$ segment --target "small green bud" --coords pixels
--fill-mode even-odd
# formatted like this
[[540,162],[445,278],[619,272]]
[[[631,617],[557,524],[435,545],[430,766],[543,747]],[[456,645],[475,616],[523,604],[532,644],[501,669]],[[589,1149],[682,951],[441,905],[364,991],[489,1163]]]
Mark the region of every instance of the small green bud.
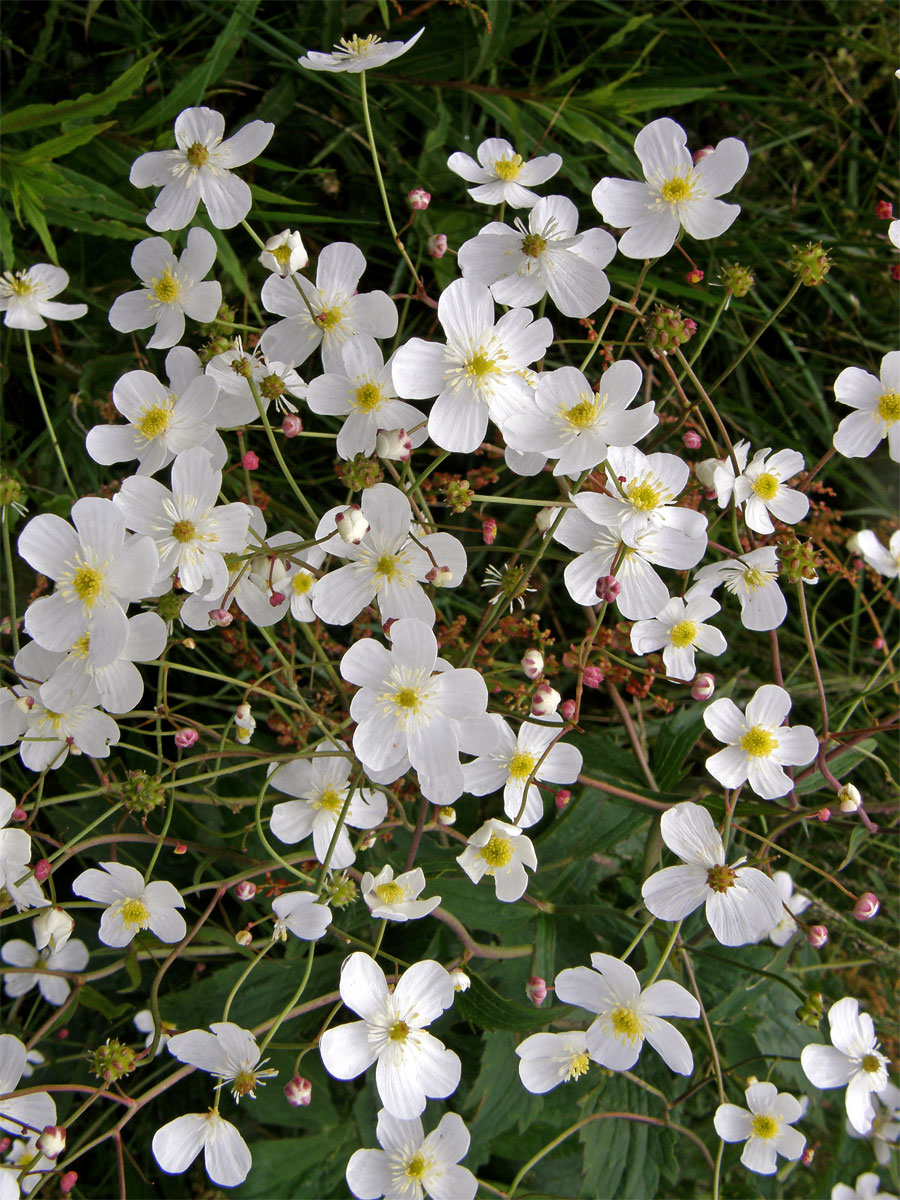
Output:
[[810,243],[803,249],[797,246],[792,247],[793,256],[788,264],[789,271],[799,277],[804,287],[819,286],[824,283],[825,279],[831,268],[832,262],[827,251],[823,249],[821,243]]
[[752,288],[755,284],[755,278],[750,269],[734,262],[720,272],[719,278],[726,291],[738,298],[744,297]]
[[458,514],[464,513],[472,504],[474,495],[468,481],[460,480],[451,480],[445,486],[444,490],[447,502],[453,513]]
[[88,1055],[90,1069],[93,1074],[109,1083],[116,1081],[131,1073],[135,1068],[135,1051],[116,1039],[108,1039],[104,1046],[99,1047]]
[[649,349],[658,357],[664,356],[673,352],[686,342],[696,333],[697,327],[696,322],[688,317],[683,317],[680,309],[657,305],[649,316],[645,318],[643,323],[646,343]]

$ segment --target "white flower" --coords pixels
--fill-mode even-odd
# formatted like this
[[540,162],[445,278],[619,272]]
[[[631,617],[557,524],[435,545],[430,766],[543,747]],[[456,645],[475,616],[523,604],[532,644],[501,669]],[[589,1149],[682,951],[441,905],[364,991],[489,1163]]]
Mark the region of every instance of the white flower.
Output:
[[872,530],[864,529],[855,535],[855,553],[859,553],[870,568],[886,578],[895,578],[900,572],[900,528],[892,534],[886,549]]
[[184,333],[186,315],[201,323],[213,321],[221,303],[222,293],[219,282],[202,282],[216,259],[216,243],[209,231],[193,226],[188,232],[186,249],[178,259],[164,238],[152,238],[139,242],[132,254],[131,265],[143,285],[141,289],[121,295],[113,302],[108,319],[113,329],[125,333],[155,325],[155,330],[146,347],[153,349],[164,349],[177,345]]
[[200,201],[204,203],[213,226],[229,230],[246,217],[252,202],[250,187],[231,173],[231,169],[249,163],[264,150],[274,133],[274,124],[261,121],[252,121],[224,142],[225,121],[221,114],[209,108],[196,107],[183,110],[176,120],[174,130],[177,149],[143,154],[133,162],[129,178],[135,187],[161,186],[154,208],[146,218],[147,225],[157,232],[182,229],[192,221]]
[[747,1169],[762,1174],[775,1174],[777,1154],[789,1160],[798,1160],[804,1149],[807,1138],[791,1126],[802,1114],[801,1104],[789,1093],[779,1093],[774,1084],[767,1082],[755,1082],[746,1089],[747,1110],[731,1103],[722,1104],[715,1110],[714,1125],[717,1133],[724,1142],[746,1142],[740,1160]]
[[845,1102],[848,1119],[857,1133],[866,1134],[872,1127],[875,1115],[873,1093],[883,1092],[888,1083],[887,1068],[889,1061],[880,1051],[871,1016],[859,1012],[859,1001],[850,997],[845,997],[831,1006],[828,1015],[832,1046],[809,1044],[801,1051],[801,1065],[806,1076],[816,1087],[824,1089],[846,1086]]
[[706,618],[718,612],[721,607],[712,598],[703,594],[686,599],[672,597],[654,619],[636,622],[631,628],[631,644],[635,653],[645,655],[662,649],[667,678],[688,681],[693,680],[696,674],[695,655],[696,650],[717,656],[723,653],[727,647],[726,639],[717,628],[704,624]]
[[341,38],[330,53],[312,51],[297,60],[303,68],[317,71],[359,73],[382,66],[408,51],[418,40],[424,31],[424,27],[406,42],[382,42],[379,36],[374,34],[361,38],[355,34],[349,39]]
[[752,461],[734,482],[734,497],[737,505],[744,504],[744,519],[748,527],[758,533],[773,533],[775,528],[769,514],[786,524],[794,525],[805,517],[809,509],[808,496],[784,485],[784,481],[804,470],[805,462],[802,454],[793,450],[782,450],[770,457],[770,448],[763,448],[756,453]]
[[277,897],[273,901],[272,907],[277,919],[273,936],[285,938],[287,931],[304,940],[315,941],[323,936],[331,922],[331,912],[327,904],[319,903],[315,894],[307,892],[290,892]]
[[[831,1190],[831,1200],[897,1200],[896,1195],[882,1191],[879,1178],[874,1172],[866,1172],[858,1175],[854,1187],[841,1183],[836,1184]],[[893,225],[900,225],[900,221],[895,221]]]
[[394,877],[393,868],[387,864],[375,877],[368,871],[363,874],[360,886],[361,894],[373,917],[403,922],[424,917],[440,904],[442,897],[436,896],[421,901],[416,899],[426,885],[425,874],[420,867]]
[[68,273],[60,267],[47,264],[37,264],[24,271],[13,273],[7,270],[0,281],[0,312],[4,313],[4,323],[7,327],[38,331],[46,327],[45,317],[51,320],[67,320],[78,319],[87,313],[87,306],[83,304],[64,304],[50,299],[66,288],[69,282]]
[[260,348],[269,357],[297,365],[303,363],[321,343],[324,369],[330,373],[340,373],[344,367],[339,349],[347,338],[361,333],[377,338],[391,337],[396,332],[398,320],[396,305],[384,291],[358,294],[357,285],[367,263],[362,252],[352,243],[340,242],[326,246],[319,255],[315,286],[301,275],[285,279],[272,275],[262,284],[261,299],[266,310],[285,318],[267,329],[260,340]]
[[213,468],[208,453],[200,447],[195,447],[176,456],[171,469],[171,490],[154,479],[138,476],[126,479],[113,501],[129,528],[149,535],[159,551],[159,584],[177,571],[181,585],[189,592],[199,591],[208,579],[207,590],[212,593],[222,592],[227,585],[228,571],[223,554],[240,553],[246,545],[251,511],[247,505],[239,502],[216,506],[223,474]]
[[834,448],[845,457],[868,457],[884,437],[888,437],[889,453],[893,461],[900,462],[900,351],[891,351],[882,358],[880,373],[880,379],[860,368],[850,367],[841,372],[834,384],[835,396],[838,402],[858,410],[841,421],[833,439]]
[[256,385],[264,412],[273,400],[279,411],[297,412],[296,406],[287,399],[287,393],[301,399],[307,395],[307,385],[291,365],[268,359],[257,350],[245,354],[240,338],[235,338],[232,348],[213,357],[207,365],[206,371],[217,383],[219,391],[213,415],[216,425],[221,428],[238,428],[258,419],[258,410],[250,385],[250,379]]
[[887,1166],[890,1162],[893,1148],[900,1140],[900,1090],[890,1081],[880,1093],[872,1094],[875,1111],[875,1116],[868,1135],[860,1135],[847,1120],[845,1127],[850,1136],[856,1138],[864,1136],[870,1137],[877,1162],[882,1166]]
[[491,818],[468,838],[467,847],[456,860],[474,884],[478,884],[485,875],[493,877],[497,899],[504,902],[514,902],[520,899],[527,887],[528,879],[526,867],[535,870],[537,866],[537,856],[532,842],[519,827]]
[[[22,1195],[29,1195],[54,1172],[56,1165],[54,1161],[44,1155],[38,1147],[39,1136],[31,1135],[26,1140],[14,1139],[4,1161],[8,1165],[0,1169],[0,1188],[7,1188],[6,1180],[10,1180],[15,1191],[10,1188],[2,1192],[2,1200],[18,1200],[20,1187]],[[28,1173],[18,1182],[19,1173],[28,1168]]]
[[255,1100],[255,1087],[264,1085],[267,1079],[277,1075],[277,1070],[271,1068],[261,1069],[260,1050],[252,1033],[231,1022],[219,1022],[210,1024],[211,1033],[197,1028],[171,1037],[168,1042],[168,1051],[181,1062],[190,1064],[219,1078],[218,1088],[229,1084],[236,1102],[248,1095]]
[[438,317],[447,337],[447,346],[417,338],[409,339],[397,352],[393,361],[393,377],[398,393],[406,399],[420,399],[436,396],[428,422],[429,437],[443,449],[468,453],[476,450],[485,437],[489,415],[499,422],[507,406],[514,410],[517,401],[528,401],[532,393],[522,371],[544,355],[554,335],[550,321],[545,318],[535,320],[529,309],[513,307],[494,324],[494,302],[486,286],[464,279],[453,281],[442,293],[438,302]]
[[267,239],[264,249],[258,257],[259,261],[266,269],[285,277],[303,269],[308,263],[309,257],[299,232],[287,229]]
[[626,541],[648,528],[659,528],[676,531],[691,539],[706,541],[707,518],[693,509],[673,506],[674,501],[688,483],[689,465],[675,455],[660,453],[645,455],[633,445],[617,446],[609,446],[607,457],[609,475],[616,477],[607,482],[608,495],[597,497],[599,503],[594,505],[595,518],[612,528],[619,528]]
[[56,1124],[56,1106],[51,1096],[45,1092],[38,1092],[19,1097],[12,1095],[18,1087],[21,1079],[28,1074],[26,1067],[27,1060],[25,1046],[17,1037],[4,1033],[0,1038],[0,1096],[4,1097],[0,1110],[0,1128],[8,1133],[23,1135],[36,1131],[40,1132],[47,1126]]
[[[344,749],[335,743],[322,742],[312,759],[297,759],[269,769],[270,786],[297,799],[275,805],[270,820],[270,831],[284,843],[297,843],[312,834],[314,852],[319,862],[324,863],[342,810],[347,799],[352,762]],[[347,828],[373,829],[385,819],[387,802],[382,792],[364,788],[355,788],[329,866],[335,870],[351,866],[355,859]]]
[[400,1120],[412,1120],[423,1112],[427,1098],[445,1098],[457,1089],[462,1069],[459,1058],[425,1029],[454,1003],[454,987],[448,972],[434,960],[419,961],[405,971],[391,992],[381,968],[367,955],[358,951],[343,961],[339,991],[345,1005],[364,1019],[325,1030],[318,1046],[326,1070],[337,1079],[353,1079],[376,1062],[376,1087],[386,1111]]
[[458,249],[458,260],[463,276],[489,287],[496,302],[512,307],[531,307],[548,293],[555,306],[566,316],[580,318],[588,316],[608,299],[610,287],[603,269],[615,255],[616,244],[611,235],[598,227],[577,234],[578,211],[571,201],[561,196],[551,196],[539,200],[530,213],[528,229],[517,219],[517,229],[499,222],[489,224]]
[[339,669],[344,679],[361,687],[351,701],[350,716],[358,723],[353,736],[354,753],[369,771],[391,774],[380,782],[392,782],[411,765],[417,772],[422,795],[436,804],[449,805],[463,793],[464,783],[455,721],[485,717],[488,690],[480,674],[472,668],[453,669],[438,657],[436,636],[424,622],[410,618],[395,621],[390,630],[391,650],[370,638],[356,642],[343,656]]
[[508,445],[516,450],[558,460],[553,473],[575,478],[584,470],[593,468],[606,459],[610,446],[632,446],[659,423],[652,402],[629,408],[641,385],[643,375],[636,363],[622,360],[612,365],[602,376],[596,393],[582,373],[572,366],[542,373],[533,394],[502,417],[501,428]]
[[[41,894],[39,886],[30,873],[28,865],[31,857],[31,837],[21,828],[6,828],[17,805],[15,799],[6,789],[0,788],[0,890],[5,890],[19,911],[48,903]],[[18,881],[27,875],[31,876],[27,882],[19,885]]]
[[167,943],[179,942],[186,934],[186,923],[177,909],[184,908],[184,902],[175,887],[168,881],[155,881],[145,884],[140,872],[133,867],[113,862],[103,862],[100,870],[92,868],[81,873],[72,884],[72,893],[108,906],[100,919],[99,938],[104,944],[118,948],[129,945],[138,932],[148,929],[161,941]]
[[736,462],[739,474],[743,472],[746,466],[750,447],[750,442],[742,440],[735,443],[732,448],[735,462],[733,463],[731,457],[727,455],[722,459],[707,459],[696,464],[695,471],[698,479],[706,489],[716,491],[718,507],[725,508],[731,501],[736,481],[735,470]]
[[129,603],[150,594],[159,568],[156,548],[148,537],[127,537],[125,520],[111,500],[87,496],[74,502],[70,513],[75,529],[60,517],[49,513],[37,515],[26,526],[18,539],[18,552],[36,570],[57,582],[53,595],[38,598],[25,612],[25,629],[43,649],[51,651],[69,651],[85,634],[89,635],[88,656],[91,666],[106,667],[123,653],[129,630],[125,611]]
[[669,980],[655,982],[642,991],[637,975],[630,966],[607,954],[593,953],[591,957],[592,968],[581,967],[564,970],[557,975],[555,983],[556,996],[564,1003],[576,1005],[599,1015],[586,1032],[586,1047],[591,1059],[610,1070],[627,1070],[636,1063],[646,1039],[660,1055],[671,1070],[682,1075],[690,1075],[693,1069],[692,1053],[683,1035],[662,1017],[669,1016],[696,1018],[700,1016],[700,1006],[696,999],[680,985]]
[[[415,618],[430,625],[435,621],[434,606],[422,587],[435,566],[449,568],[451,576],[442,586],[455,587],[462,583],[467,569],[467,554],[457,538],[447,533],[413,535],[413,516],[409,501],[403,491],[389,483],[378,483],[362,492],[361,513],[369,527],[358,541],[346,542],[338,532],[320,546],[325,552],[349,560],[348,564],[320,577],[312,602],[314,612],[328,624],[347,624],[377,598],[382,623],[392,618]],[[335,528],[335,517],[341,508],[334,508],[324,514],[315,532],[320,540]]]
[[[155,1035],[155,1026],[152,1013],[148,1008],[138,1012],[133,1019],[133,1023],[139,1032],[145,1035],[145,1048],[149,1048],[153,1043]],[[162,1028],[155,1052],[155,1056],[159,1055],[165,1048],[176,1026],[168,1022],[162,1020]]]
[[485,725],[479,728],[478,740],[464,743],[465,751],[475,753],[479,756],[463,766],[465,791],[476,796],[485,795],[504,787],[504,812],[509,819],[524,828],[534,824],[543,817],[543,803],[537,782],[565,785],[575,782],[582,768],[582,754],[576,747],[559,741],[550,746],[558,736],[562,718],[555,713],[545,718],[550,724],[537,724],[525,721],[519,727],[518,735],[514,735],[506,721],[498,715],[490,714]]
[[460,151],[451,155],[447,164],[450,170],[469,182],[479,185],[468,190],[471,197],[480,203],[493,204],[508,203],[513,209],[532,208],[540,198],[530,187],[544,183],[558,172],[562,164],[562,157],[556,153],[523,161],[522,156],[515,153],[511,144],[504,139],[492,138],[481,143],[476,152],[478,162]]
[[378,430],[421,427],[409,436],[413,447],[421,445],[427,437],[424,413],[398,399],[392,378],[392,359],[386,364],[375,340],[364,334],[358,334],[345,340],[339,351],[342,365],[339,369],[310,381],[306,399],[310,410],[320,414],[346,416],[336,442],[337,453],[341,458],[350,459],[360,453],[370,456],[375,452]]
[[[9,939],[4,942],[0,954],[2,961],[8,965],[25,969],[19,972],[4,974],[4,988],[9,997],[18,997],[25,994],[36,985],[41,995],[48,1003],[58,1006],[65,1001],[71,990],[69,982],[62,974],[55,975],[44,972],[81,972],[88,965],[89,953],[85,944],[76,938],[67,941],[61,949],[53,951],[48,948],[40,951],[21,939]],[[41,971],[31,973],[27,968],[40,967]]]
[[793,705],[789,693],[776,685],[764,685],[755,692],[743,714],[730,698],[722,698],[711,703],[703,712],[704,722],[713,735],[728,747],[705,760],[707,769],[725,788],[736,788],[747,780],[753,792],[765,799],[774,799],[787,794],[793,788],[793,781],[782,769],[782,765],[807,765],[817,756],[819,745],[815,733],[809,725],[790,728],[782,725]]
[[779,923],[783,913],[781,896],[775,883],[761,871],[750,867],[725,865],[724,846],[708,811],[691,802],[682,802],[667,810],[660,821],[663,841],[682,861],[683,865],[666,868],[651,875],[643,884],[642,896],[649,912],[664,920],[681,920],[705,902],[706,915],[715,936],[723,945],[736,946],[756,942]]
[[605,177],[593,189],[592,200],[606,222],[614,227],[628,229],[619,241],[619,252],[631,258],[656,258],[671,249],[682,227],[694,238],[705,240],[719,236],[728,229],[740,213],[740,205],[723,203],[715,198],[731,190],[745,173],[749,160],[746,146],[739,139],[727,138],[695,165],[686,146],[687,137],[681,126],[668,118],[661,118],[644,127],[635,139],[635,152],[643,168],[646,182],[641,183]]
[[578,1079],[588,1071],[591,1062],[586,1047],[586,1034],[582,1031],[568,1031],[560,1033],[536,1033],[524,1039],[516,1048],[516,1053],[520,1060],[518,1066],[521,1082],[526,1089],[535,1094],[544,1094],[560,1084]]
[[346,1168],[347,1183],[354,1195],[361,1200],[420,1200],[425,1196],[438,1200],[474,1200],[478,1186],[475,1176],[466,1168],[456,1165],[468,1152],[470,1137],[462,1119],[455,1113],[446,1113],[434,1131],[425,1137],[420,1119],[399,1120],[384,1109],[379,1112],[376,1135],[382,1150],[360,1149],[353,1154]]
[[120,376],[113,389],[112,398],[114,405],[129,423],[96,425],[88,433],[85,444],[88,453],[96,462],[106,465],[138,458],[138,475],[152,475],[168,465],[177,454],[194,446],[203,446],[209,453],[216,468],[222,468],[227,460],[227,450],[215,427],[214,413],[218,392],[216,380],[204,375],[198,356],[190,348],[178,346],[170,350],[165,360],[170,385],[167,389],[150,371],[132,371]]
[[766,546],[738,557],[703,566],[693,577],[692,593],[704,591],[710,593],[723,583],[727,591],[738,596],[741,606],[741,621],[745,628],[755,631],[765,631],[776,628],[784,621],[787,611],[786,601],[777,583],[778,569],[778,555],[776,546]]
[[68,941],[74,929],[74,919],[61,908],[47,906],[32,921],[32,930],[37,950],[49,949],[52,954],[61,951]]
[[800,893],[793,893],[793,881],[788,871],[774,871],[772,878],[779,891],[783,903],[789,911],[784,912],[780,921],[768,934],[770,942],[779,947],[786,945],[797,930],[797,922],[793,920],[813,904],[810,898]]
[[204,1114],[186,1114],[168,1123],[156,1132],[152,1141],[152,1152],[162,1170],[170,1174],[179,1174],[187,1170],[202,1149],[204,1153],[204,1166],[212,1183],[225,1187],[233,1187],[243,1182],[249,1172],[252,1162],[250,1151],[236,1127],[222,1118],[216,1109]]

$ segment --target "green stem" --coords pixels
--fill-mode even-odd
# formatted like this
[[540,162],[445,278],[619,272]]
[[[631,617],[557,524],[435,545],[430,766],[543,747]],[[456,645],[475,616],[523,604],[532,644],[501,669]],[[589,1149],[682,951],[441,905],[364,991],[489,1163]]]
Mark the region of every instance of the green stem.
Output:
[[294,494],[300,502],[315,527],[318,523],[318,517],[306,498],[297,485],[284,459],[265,410],[256,382],[248,374],[246,378],[272,450],[285,478]]
[[260,1045],[260,1055],[263,1053],[277,1031],[295,1006],[305,990],[311,973],[316,943],[311,941],[309,948],[306,966],[303,977],[298,987],[265,1036]]
[[802,284],[801,280],[798,276],[787,295],[780,305],[774,310],[752,338],[747,343],[732,363],[712,384],[710,391],[714,392],[735,369],[755,345],[768,328],[773,324],[795,296]]
[[658,977],[666,963],[673,948],[681,928],[682,921],[680,920],[675,923],[662,955],[650,978],[644,986],[646,988],[653,984]]
[[72,482],[49,414],[38,377],[32,351],[29,330],[24,330],[24,339],[27,358],[32,379],[43,416],[52,444],[68,487],[73,499],[78,499],[78,494]]
[[3,551],[7,583],[7,592],[9,609],[10,629],[13,643],[14,653],[18,653],[20,647],[17,623],[14,577],[9,532],[9,505],[4,504],[0,513],[0,523],[2,530]]
[[223,1009],[222,1018],[223,1022],[227,1021],[232,1003],[239,990],[250,974],[259,962],[264,958],[268,951],[274,943],[270,941],[256,956],[252,958],[238,979],[228,995]]

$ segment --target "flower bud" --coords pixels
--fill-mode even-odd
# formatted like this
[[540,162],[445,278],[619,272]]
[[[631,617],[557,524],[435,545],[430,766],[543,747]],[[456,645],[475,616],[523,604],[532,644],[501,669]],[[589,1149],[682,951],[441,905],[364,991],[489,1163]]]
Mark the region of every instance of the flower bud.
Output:
[[892,203],[884,200],[880,200],[875,204],[874,214],[877,219],[890,220],[893,216]]
[[691,691],[692,698],[698,701],[705,701],[710,699],[715,691],[715,676],[709,673],[702,673],[696,676],[692,684]]
[[252,942],[252,934],[249,929],[246,928],[238,931],[235,935],[235,942],[242,947],[248,947]]
[[713,153],[715,148],[711,145],[708,145],[693,152],[692,159],[694,166]]
[[198,741],[199,736],[196,730],[188,728],[179,730],[175,735],[174,740],[177,747],[181,749],[186,749],[194,745]]
[[823,924],[810,927],[807,937],[810,946],[816,949],[820,948],[826,944],[828,940],[828,930]]
[[279,234],[272,236],[266,241],[264,249],[259,256],[259,261],[266,269],[278,274],[283,278],[307,266],[309,260],[299,232],[286,229]]
[[10,821],[17,823],[24,823],[27,819],[27,812],[25,808],[17,804],[10,815]]
[[282,424],[282,431],[286,438],[293,438],[297,436],[301,433],[303,428],[301,418],[295,414],[289,413],[284,416]]
[[532,976],[528,981],[525,989],[527,998],[537,1006],[541,1005],[546,997],[548,992],[546,981],[542,978],[538,976]]
[[33,697],[29,695],[25,695],[16,699],[15,704],[17,709],[21,712],[26,714],[30,712],[33,707],[35,702]]
[[803,1166],[810,1166],[814,1160],[816,1148],[808,1145],[804,1149],[801,1155],[800,1161]]
[[425,574],[425,581],[433,584],[438,587],[443,587],[450,586],[453,579],[453,574],[451,570],[448,566],[433,567]]
[[173,848],[173,853],[177,855],[182,855],[186,854],[188,848],[186,844],[179,842]]
[[66,1143],[66,1129],[61,1126],[46,1126],[38,1137],[36,1143],[36,1147],[47,1159],[54,1159],[64,1150]]
[[286,598],[284,593],[277,591],[273,591],[269,598],[269,603],[271,607],[276,608],[284,602]]
[[560,810],[565,808],[569,804],[571,797],[571,791],[566,789],[561,789],[556,792],[555,799],[555,807]]
[[492,545],[495,539],[497,530],[497,521],[493,518],[488,518],[483,521],[482,528],[482,534],[483,540],[486,545]]
[[859,920],[869,920],[875,917],[880,908],[880,902],[877,896],[871,892],[865,892],[860,896],[855,905],[854,910],[854,916]]
[[465,992],[471,985],[471,979],[462,969],[456,968],[449,973],[456,992]]
[[818,820],[822,823],[826,823],[830,820],[831,814],[830,810],[827,806],[820,809],[815,815]]
[[257,892],[257,885],[250,880],[242,880],[234,887],[234,894],[237,899],[241,901],[247,901],[253,899]]
[[438,259],[442,258],[447,250],[447,237],[443,234],[435,234],[428,239],[426,246],[426,250],[429,256]]
[[560,511],[559,507],[548,506],[540,509],[535,518],[535,523],[540,532],[545,533],[551,526],[556,519]]
[[259,459],[256,453],[252,451],[247,451],[243,456],[241,461],[244,468],[250,471],[258,469],[259,465]]
[[74,919],[62,909],[57,907],[49,907],[41,910],[31,923],[36,947],[39,951],[49,947],[51,954],[60,951],[66,944],[74,928]]
[[683,435],[682,441],[685,448],[693,450],[699,449],[702,444],[702,439],[699,433],[694,430],[687,430]]
[[598,598],[601,602],[611,603],[616,600],[621,590],[620,585],[614,576],[610,575],[598,577],[595,587],[595,591]]
[[446,826],[452,826],[456,823],[457,815],[455,808],[452,806],[442,806],[437,809],[436,818],[438,824]]
[[34,878],[40,883],[45,882],[50,875],[52,870],[51,864],[48,859],[42,858],[35,863],[33,867]]
[[582,676],[583,686],[592,689],[597,689],[604,680],[605,676],[599,667],[592,666],[588,666],[583,669]]
[[300,1106],[308,1106],[311,1101],[312,1084],[309,1080],[298,1074],[293,1077],[284,1087],[284,1095],[289,1104],[295,1107]]
[[208,611],[208,619],[211,625],[222,627],[227,627],[233,622],[233,616],[229,610],[224,608],[220,608]]
[[63,1174],[60,1179],[60,1189],[63,1195],[68,1195],[74,1188],[78,1179],[78,1173],[73,1170]]
[[535,716],[547,716],[556,712],[561,702],[561,695],[549,683],[543,682],[538,686],[532,699],[531,713]]
[[699,268],[695,267],[685,274],[685,278],[688,283],[693,285],[702,282],[705,273]]
[[857,811],[862,802],[862,797],[858,789],[851,782],[843,785],[837,794],[841,812],[848,813]]
[[359,505],[353,504],[335,515],[335,520],[339,535],[345,543],[358,545],[369,531],[370,525],[361,512]]
[[558,711],[565,721],[571,721],[575,718],[576,704],[573,699],[568,699],[561,704]]
[[375,453],[379,458],[405,462],[409,460],[413,448],[411,439],[403,427],[389,430],[381,429],[376,432]]
[[893,264],[890,269],[890,276],[893,281],[900,281],[900,264]]
[[407,197],[410,208],[414,211],[425,211],[429,206],[431,198],[430,193],[421,188],[414,188],[409,191]]
[[241,744],[249,744],[256,727],[256,722],[252,715],[251,706],[247,703],[243,703],[236,709],[234,720],[237,741]]
[[526,651],[521,660],[521,667],[527,678],[533,681],[537,680],[540,676],[543,670],[544,664],[544,660],[539,650],[535,648],[531,648]]

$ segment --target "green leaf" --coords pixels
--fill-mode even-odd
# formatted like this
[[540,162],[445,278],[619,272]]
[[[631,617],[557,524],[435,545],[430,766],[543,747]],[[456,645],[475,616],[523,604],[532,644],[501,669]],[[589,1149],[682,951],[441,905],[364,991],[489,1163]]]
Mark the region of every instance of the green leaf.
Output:
[[133,1003],[116,1004],[101,992],[89,985],[83,985],[79,991],[79,1001],[84,1007],[98,1012],[109,1021],[117,1020],[124,1015],[133,1011]]
[[136,62],[124,72],[103,92],[96,94],[86,93],[75,100],[51,104],[45,103],[26,106],[4,116],[4,131],[6,135],[71,120],[93,117],[109,113],[122,101],[128,98],[141,83],[157,52],[153,52]]
[[253,1165],[245,1183],[231,1194],[246,1200],[269,1200],[273,1197],[310,1197],[330,1194],[343,1179],[348,1158],[359,1145],[352,1124],[345,1123],[316,1133],[294,1138],[282,1138],[257,1141],[251,1145]]
[[94,125],[79,126],[56,137],[37,144],[24,151],[9,154],[5,156],[16,162],[33,165],[51,162],[55,158],[60,157],[85,144],[101,133],[115,125],[115,120]]
[[530,1033],[544,1028],[553,1022],[567,1016],[570,1010],[567,1006],[540,1007],[528,1006],[504,999],[479,976],[471,973],[471,986],[457,997],[455,1011],[461,1018],[482,1029]]
[[869,840],[870,834],[863,825],[857,825],[852,831],[846,856],[837,868],[836,874],[839,874],[853,860],[863,844]]
[[683,763],[705,728],[703,720],[703,706],[691,705],[681,709],[661,723],[659,730],[652,742],[651,766],[660,789],[666,791],[674,788],[681,781]]

